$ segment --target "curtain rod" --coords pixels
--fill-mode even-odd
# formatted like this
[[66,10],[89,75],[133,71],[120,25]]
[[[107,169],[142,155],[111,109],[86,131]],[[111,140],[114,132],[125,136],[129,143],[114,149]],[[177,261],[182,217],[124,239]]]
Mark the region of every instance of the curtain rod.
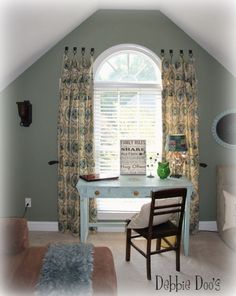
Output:
[[[85,46],[84,48],[83,46],[81,49],[81,54],[84,55],[86,50]],[[93,49],[92,47],[90,50],[90,55],[93,56],[95,51],[94,47]],[[69,48],[67,45],[64,50],[64,53],[67,54],[69,50]],[[73,47],[73,53],[76,54],[77,52],[77,47]]]
[[[191,58],[193,56],[193,52],[192,49],[190,49],[189,48],[188,53]],[[179,51],[180,56],[183,56],[184,54],[184,52],[181,48]],[[161,56],[164,56],[165,52],[165,50],[163,49],[161,49]],[[169,52],[170,55],[173,56],[173,49],[170,49]]]

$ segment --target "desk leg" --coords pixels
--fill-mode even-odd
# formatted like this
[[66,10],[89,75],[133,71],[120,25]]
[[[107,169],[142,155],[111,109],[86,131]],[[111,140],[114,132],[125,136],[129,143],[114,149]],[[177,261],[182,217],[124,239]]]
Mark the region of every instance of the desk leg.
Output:
[[85,197],[81,196],[80,199],[80,241],[82,242],[86,242],[88,234],[88,211],[89,213],[88,204],[88,199]]
[[192,189],[188,188],[187,192],[186,203],[184,219],[183,240],[184,251],[184,255],[187,256],[189,255],[189,237],[190,219],[190,202],[192,193]]

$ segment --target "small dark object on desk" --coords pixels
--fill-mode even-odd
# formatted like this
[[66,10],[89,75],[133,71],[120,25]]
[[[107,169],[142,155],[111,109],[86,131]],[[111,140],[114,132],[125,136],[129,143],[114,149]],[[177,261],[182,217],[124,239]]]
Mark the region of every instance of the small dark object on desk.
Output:
[[119,176],[115,176],[102,174],[90,174],[88,175],[81,175],[80,178],[88,182],[94,181],[107,180],[114,180],[119,178]]
[[170,175],[171,178],[181,178],[183,176],[179,174],[175,174],[177,175]]

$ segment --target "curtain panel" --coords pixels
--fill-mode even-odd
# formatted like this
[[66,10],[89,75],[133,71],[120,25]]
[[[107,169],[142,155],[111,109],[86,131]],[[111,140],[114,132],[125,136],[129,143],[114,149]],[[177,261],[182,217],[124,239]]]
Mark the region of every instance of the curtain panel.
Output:
[[[76,235],[80,235],[80,203],[79,194],[76,188],[77,183],[80,175],[94,173],[94,169],[95,165],[94,160],[93,109],[93,74],[92,70],[93,64],[92,55],[89,59],[83,54],[79,57],[75,51],[71,58],[66,50],[63,59],[61,75],[59,86],[60,98],[59,104],[58,127],[58,158],[59,162],[58,167],[58,214],[59,230],[63,232],[68,231]],[[95,200],[91,200],[90,205],[90,220],[96,219],[96,207]]]
[[191,54],[186,61],[182,55],[179,56],[178,60],[174,63],[172,59],[172,54],[168,59],[164,54],[162,57],[162,84],[163,88],[162,93],[162,105],[163,127],[163,158],[166,160],[171,162],[171,155],[165,150],[167,134],[186,134],[188,149],[183,168],[182,174],[189,178],[192,182],[194,186],[194,192],[191,199],[190,214],[190,230],[192,232],[198,229],[199,219],[199,195],[198,191],[199,167],[199,151],[198,110],[197,83],[194,58]]

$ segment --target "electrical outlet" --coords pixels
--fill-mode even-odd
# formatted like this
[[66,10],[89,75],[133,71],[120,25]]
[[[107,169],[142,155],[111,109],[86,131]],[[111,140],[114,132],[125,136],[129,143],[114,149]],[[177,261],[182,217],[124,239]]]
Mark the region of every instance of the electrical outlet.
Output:
[[25,198],[25,207],[28,203],[28,208],[32,207],[31,206],[31,198]]

